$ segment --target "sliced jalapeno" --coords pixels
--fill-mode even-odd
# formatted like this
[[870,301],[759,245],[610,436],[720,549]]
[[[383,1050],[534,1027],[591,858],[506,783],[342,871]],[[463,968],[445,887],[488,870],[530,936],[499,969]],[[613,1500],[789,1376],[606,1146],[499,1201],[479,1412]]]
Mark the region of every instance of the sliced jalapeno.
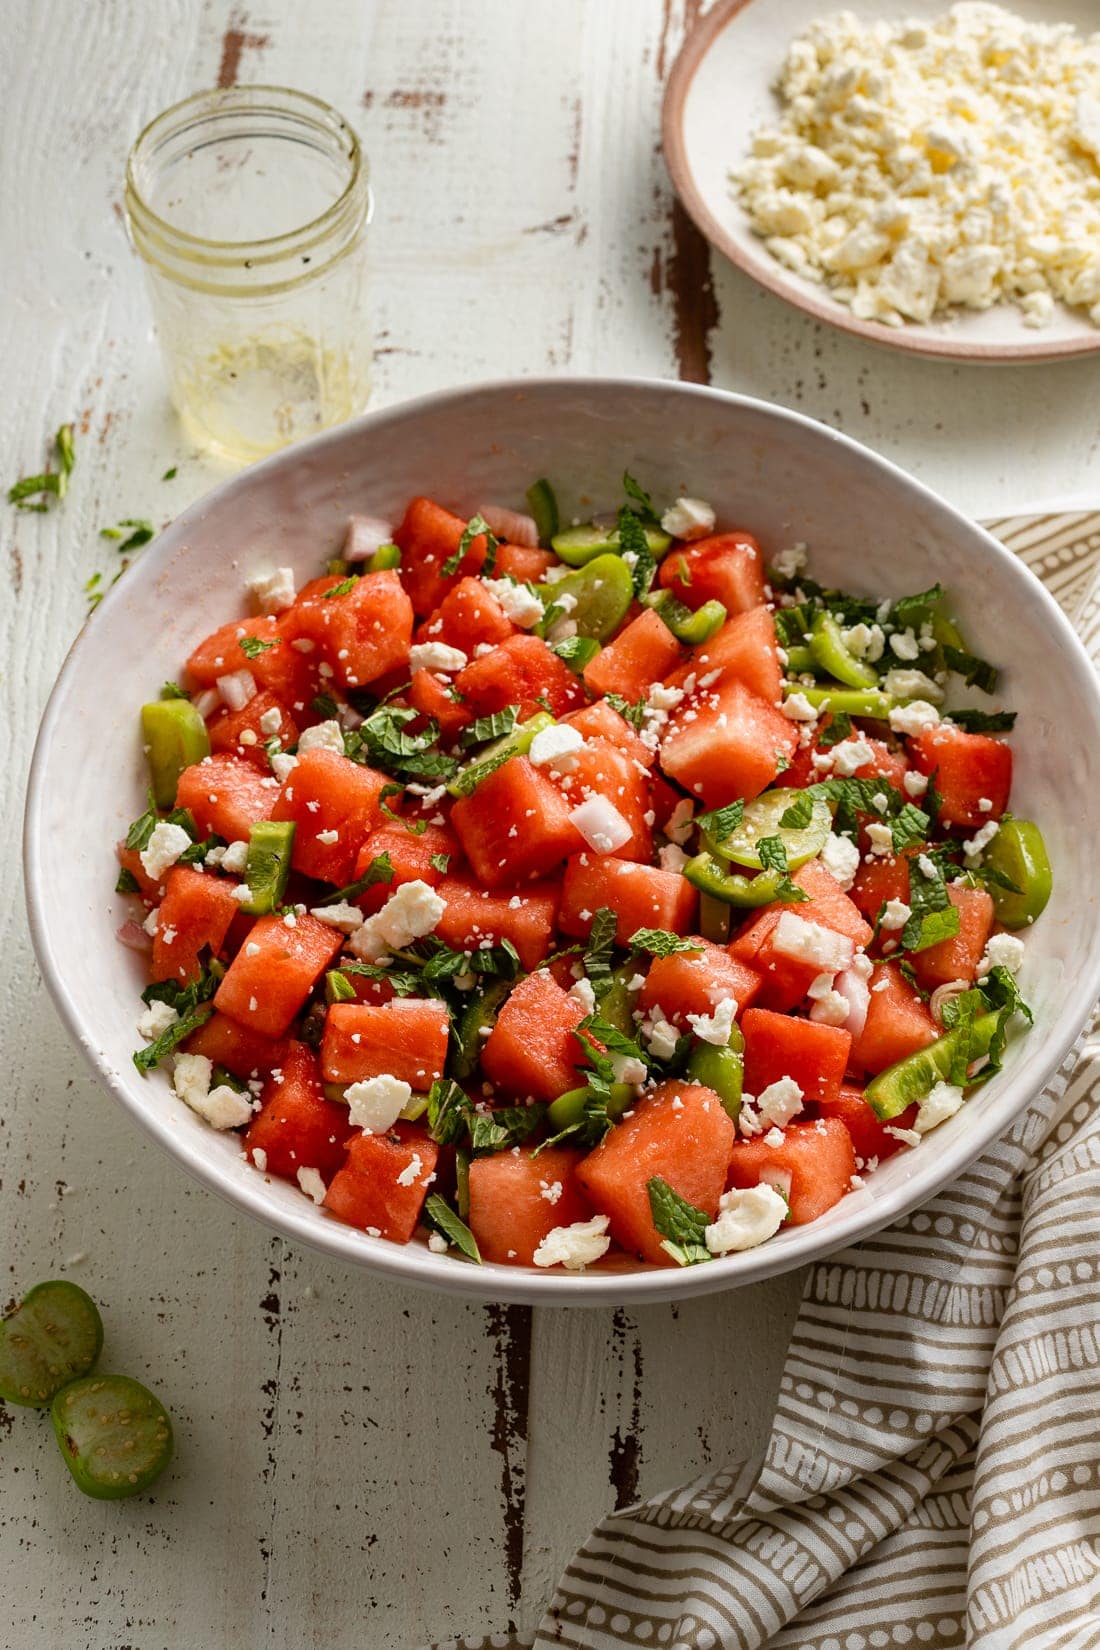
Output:
[[[552,1133],[557,1133],[582,1121],[585,1101],[590,1091],[585,1087],[578,1087],[559,1096],[548,1106],[547,1121]],[[629,1107],[635,1098],[635,1088],[628,1084],[611,1084],[606,1114],[616,1122]]]
[[864,1097],[880,1119],[887,1121],[898,1116],[911,1105],[925,1098],[939,1081],[944,1080],[950,1072],[963,1035],[968,1033],[968,1060],[973,1061],[988,1052],[999,1018],[996,1013],[979,1016],[968,1028],[960,1027],[891,1066],[873,1078],[864,1091]]
[[367,572],[375,572],[396,569],[401,565],[401,549],[395,544],[390,543],[380,546],[369,559],[367,566]]
[[709,640],[725,623],[727,611],[724,605],[716,600],[708,601],[693,611],[677,600],[670,591],[662,590],[644,598],[644,604],[657,612],[676,638],[686,646],[698,646]]
[[540,478],[527,489],[526,498],[529,512],[535,522],[541,546],[550,543],[559,531],[560,523],[559,512],[556,498],[552,485],[546,478]]
[[700,1041],[692,1049],[687,1061],[686,1076],[716,1092],[729,1116],[736,1121],[740,1111],[743,1079],[743,1039],[735,1027],[736,1041],[727,1046],[716,1046]]
[[515,728],[508,734],[483,749],[476,760],[460,770],[447,786],[448,793],[455,797],[469,796],[475,790],[480,780],[496,769],[504,758],[527,753],[536,733],[554,724],[555,718],[547,712],[540,712]]
[[[551,545],[562,561],[579,568],[602,554],[618,551],[620,543],[618,528],[608,529],[590,523],[566,529],[551,536]],[[672,542],[671,537],[658,529],[646,526],[645,531],[647,546],[657,559],[666,553]]]
[[183,770],[202,760],[211,753],[210,741],[206,726],[196,707],[187,699],[156,700],[143,705],[141,712],[142,731],[156,804],[160,809],[174,806],[179,777]]
[[777,871],[765,871],[752,878],[729,872],[710,853],[703,851],[687,863],[682,873],[700,892],[729,905],[746,908],[754,908],[771,903],[777,898],[783,875]]
[[838,715],[843,714],[851,717],[887,720],[891,711],[904,701],[897,697],[874,689],[856,690],[843,688],[796,686],[788,690],[787,696],[795,692],[802,694],[813,707],[820,710],[829,710]]
[[857,658],[845,643],[840,626],[830,613],[823,609],[816,614],[812,628],[809,650],[820,669],[838,681],[854,689],[875,688],[879,678],[873,667]]
[[794,644],[784,649],[787,657],[786,672],[788,676],[819,675],[819,664],[809,646],[804,644]]
[[291,866],[291,857],[296,828],[295,821],[265,821],[255,823],[250,830],[245,877],[250,893],[248,900],[241,903],[240,910],[251,915],[268,914],[280,903],[285,892]]
[[1030,821],[1012,819],[1003,821],[997,834],[984,852],[984,863],[1001,873],[1014,883],[1019,893],[993,885],[989,888],[1000,922],[1010,929],[1028,927],[1042,912],[1048,903],[1052,889],[1052,870],[1042,834],[1038,826]]

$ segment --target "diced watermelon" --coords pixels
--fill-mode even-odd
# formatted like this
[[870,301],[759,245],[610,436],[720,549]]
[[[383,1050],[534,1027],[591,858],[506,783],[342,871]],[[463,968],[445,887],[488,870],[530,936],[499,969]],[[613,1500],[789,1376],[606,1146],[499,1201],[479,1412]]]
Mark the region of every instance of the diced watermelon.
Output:
[[663,561],[659,573],[659,586],[671,590],[679,602],[695,610],[712,598],[722,602],[730,616],[763,604],[766,599],[764,565],[759,546],[751,535],[741,532],[731,532],[696,541],[688,549],[671,552]]
[[546,970],[537,970],[518,983],[503,1004],[482,1052],[482,1070],[500,1092],[520,1101],[537,1100],[549,1101],[583,1082],[576,1069],[584,1050],[574,1031],[586,1013],[580,1003],[561,988]]
[[326,1016],[320,1059],[325,1082],[348,1084],[387,1074],[406,1082],[417,1092],[426,1092],[442,1074],[448,1046],[450,1021],[446,1007],[439,999],[395,998],[379,1006],[346,1002],[332,1004]]
[[852,1045],[852,1063],[861,1071],[876,1074],[935,1040],[940,1033],[926,1005],[894,962],[875,965],[870,981],[869,1007],[863,1029]]
[[847,1069],[852,1040],[848,1030],[763,1009],[753,1008],[746,1011],[740,1023],[744,1039],[744,1086],[746,1094],[758,1096],[772,1084],[788,1076],[801,1088],[805,1103],[826,1101],[838,1093]]
[[472,540],[458,568],[451,574],[443,574],[442,567],[457,550],[466,528],[466,521],[424,497],[411,500],[400,525],[393,536],[402,551],[401,578],[417,614],[428,615],[438,608],[449,591],[463,578],[477,573],[485,559],[487,548],[484,534]]
[[453,834],[445,828],[429,826],[419,834],[408,831],[401,824],[389,824],[371,832],[363,844],[355,864],[352,881],[362,877],[376,858],[386,853],[394,873],[391,881],[374,883],[356,902],[365,910],[374,913],[402,883],[417,880],[435,888],[443,879],[444,873],[431,861],[445,855],[455,868],[460,858],[460,848]]
[[[830,778],[832,769],[815,766],[813,757],[824,752],[831,757],[839,746],[821,747],[821,735],[832,722],[832,717],[827,713],[818,721],[816,740],[808,745],[800,745],[783,777],[783,785],[794,788],[800,788]],[[871,748],[872,756],[853,771],[852,777],[861,778],[882,777],[896,789],[901,789],[904,775],[908,770],[908,764],[903,753],[893,750],[884,742],[861,730],[851,736],[862,740]]]
[[588,1220],[591,1213],[575,1175],[582,1153],[562,1147],[549,1147],[533,1157],[531,1147],[521,1147],[518,1153],[506,1152],[475,1158],[469,1169],[469,1224],[485,1262],[531,1266],[535,1250],[552,1229]]
[[791,722],[772,704],[755,694],[734,676],[727,676],[712,687],[696,693],[673,713],[661,744],[660,763],[665,773],[710,807],[739,798],[752,800],[777,778],[783,762],[789,760],[797,748],[798,735]]
[[688,662],[671,680],[672,685],[680,686],[690,673],[698,680],[717,670],[724,676],[734,676],[753,692],[774,706],[781,697],[782,673],[778,656],[774,618],[766,607],[753,607],[729,619],[709,641],[694,649]]
[[782,1144],[769,1144],[766,1138],[738,1141],[729,1160],[729,1187],[747,1188],[766,1182],[778,1186],[789,1201],[791,1225],[801,1225],[816,1219],[839,1201],[850,1188],[851,1178],[856,1171],[854,1146],[845,1124],[836,1117],[823,1117],[813,1122],[793,1124],[784,1131]]
[[582,847],[583,839],[569,818],[570,806],[547,776],[523,756],[513,757],[487,776],[470,796],[458,800],[451,810],[451,822],[475,874],[488,888],[511,886],[551,874],[567,856]]
[[140,892],[147,900],[156,901],[164,884],[163,878],[151,878],[141,862],[141,850],[127,848],[124,840],[117,843],[116,852],[120,867],[131,875],[137,883]]
[[459,649],[472,657],[478,645],[497,646],[516,633],[516,627],[508,618],[500,604],[479,578],[464,577],[446,595],[438,608],[418,627],[417,642],[440,642]]
[[584,677],[587,686],[596,694],[616,693],[632,702],[646,695],[651,685],[660,680],[676,667],[683,655],[683,648],[656,611],[645,609],[604,646],[585,668]]
[[585,739],[596,738],[603,739],[614,745],[634,761],[649,769],[656,762],[656,754],[639,736],[632,726],[603,698],[570,714],[563,720],[576,727]]
[[736,1138],[735,1128],[716,1094],[705,1087],[673,1080],[659,1084],[638,1102],[631,1115],[612,1128],[600,1144],[583,1160],[577,1172],[581,1186],[593,1208],[609,1217],[611,1235],[623,1249],[657,1265],[675,1264],[661,1247],[663,1239],[653,1223],[647,1186],[651,1178],[660,1177],[689,1202],[713,1218],[725,1185],[727,1163]]
[[548,955],[555,928],[561,886],[556,882],[527,883],[521,890],[490,893],[467,878],[448,875],[438,884],[438,892],[445,902],[445,911],[434,932],[443,943],[456,950],[475,949],[487,940],[496,945],[507,939],[513,944],[525,969],[534,969]]
[[486,716],[514,705],[521,721],[548,708],[553,716],[561,716],[584,701],[584,692],[576,677],[539,637],[518,633],[486,655],[469,663],[455,678],[455,684],[476,716]]
[[498,547],[497,560],[493,576],[507,576],[520,583],[542,584],[547,569],[556,558],[541,549],[501,542]]
[[688,1014],[710,1015],[724,1000],[735,999],[739,1013],[749,1006],[759,990],[760,980],[754,970],[730,955],[726,949],[693,935],[699,947],[698,951],[655,958],[650,965],[639,999],[639,1007],[648,1012],[659,1007],[664,1018],[679,1026],[685,1026]]
[[152,956],[151,978],[157,981],[170,979],[181,982],[195,981],[202,971],[202,952],[219,953],[231,923],[239,908],[228,881],[207,875],[188,866],[176,864],[167,874],[164,896],[160,903]]
[[322,651],[340,686],[351,689],[367,686],[406,664],[412,639],[413,607],[397,571],[385,570],[358,577],[346,593],[336,594],[347,581],[332,576],[324,590],[301,593],[281,623],[285,634],[296,639],[305,638],[313,641]]
[[933,991],[937,986],[957,980],[973,981],[993,926],[994,904],[990,894],[984,889],[950,885],[947,890],[949,899],[959,912],[959,933],[924,950],[912,954],[910,959],[919,982],[926,990]]
[[421,1128],[400,1122],[387,1135],[356,1134],[348,1143],[346,1161],[329,1186],[324,1206],[345,1223],[394,1242],[407,1243],[415,1232],[427,1192],[434,1178],[439,1149]]
[[460,732],[474,721],[474,717],[468,706],[452,697],[450,679],[428,670],[418,669],[413,672],[407,695],[409,704],[423,715],[432,718],[438,726],[442,744],[451,744]]
[[345,1143],[352,1131],[346,1108],[325,1098],[317,1059],[312,1049],[299,1041],[288,1042],[278,1075],[269,1075],[261,1096],[261,1108],[247,1128],[244,1138],[245,1154],[254,1161],[257,1150],[263,1154],[259,1161],[265,1172],[295,1182],[299,1169],[316,1168],[327,1185],[345,1162]]
[[875,922],[884,904],[894,900],[908,903],[910,892],[910,851],[900,855],[890,854],[865,856],[857,872],[850,891],[850,899],[871,924]]
[[185,1041],[186,1052],[203,1055],[217,1065],[221,1065],[243,1081],[259,1075],[268,1076],[272,1070],[283,1066],[290,1043],[285,1039],[273,1039],[239,1024],[222,1013],[217,1011]]
[[884,1124],[866,1101],[860,1088],[845,1084],[833,1099],[819,1105],[818,1110],[823,1117],[839,1119],[849,1131],[857,1161],[857,1169],[874,1161],[882,1162],[899,1150],[905,1142],[887,1130],[906,1130],[912,1128],[919,1109],[916,1104],[908,1108],[888,1125]]
[[299,913],[292,927],[279,915],[258,918],[250,932],[249,943],[237,953],[215,996],[215,1006],[245,1027],[270,1037],[283,1037],[317,981],[341,946],[343,936],[307,913]]
[[660,928],[682,935],[692,931],[697,922],[698,894],[681,874],[587,851],[568,860],[563,883],[559,925],[565,934],[587,938],[595,911],[605,906],[617,912],[617,942],[624,945],[640,928]]
[[[245,655],[240,645],[242,638],[250,637],[269,645],[272,650],[279,641],[279,626],[276,618],[265,616],[233,620],[219,627],[197,645],[189,657],[185,669],[187,680],[196,690],[213,687],[219,677],[248,669],[256,679],[254,667],[256,660]],[[263,650],[255,658],[263,658]]]
[[760,1000],[770,1008],[786,1010],[801,1002],[819,970],[815,964],[786,956],[774,945],[774,931],[784,911],[790,911],[804,921],[827,927],[850,938],[857,949],[868,944],[873,930],[819,859],[810,861],[793,874],[792,882],[810,896],[808,900],[794,904],[773,903],[751,919],[730,944],[731,955],[751,965],[762,977]]
[[[908,743],[915,767],[924,774],[936,774],[936,788],[941,798],[940,822],[949,827],[976,827],[1000,818],[1007,808],[1012,778],[1012,750],[1002,740],[943,724],[925,731]],[[983,809],[980,804],[983,800],[991,805]]]
[[[602,797],[611,803],[630,828],[631,835],[628,841],[616,847],[616,857],[623,859],[649,862],[653,858],[652,815],[648,776],[633,759],[607,740],[594,738],[587,740],[583,748],[572,754],[572,764],[566,772],[550,771],[568,809],[576,808],[593,795]],[[582,845],[578,840],[569,851],[574,851]]]
[[[271,769],[266,746],[267,741],[274,736],[282,747],[296,745],[299,735],[299,727],[290,711],[271,692],[258,692],[238,713],[223,709],[207,723],[212,752],[228,752],[248,762],[266,776],[270,775]],[[279,719],[276,735],[266,732],[261,724],[263,719],[271,717],[276,712]]]
[[218,834],[228,841],[247,840],[253,824],[270,817],[277,798],[278,786],[274,779],[264,777],[249,763],[227,754],[217,754],[182,771],[177,788],[176,806],[190,810],[201,835]]
[[[296,822],[291,864],[295,870],[307,876],[339,885],[350,882],[360,848],[369,833],[382,822],[380,803],[383,790],[390,781],[387,775],[356,763],[329,748],[316,747],[305,752],[287,777],[270,814],[274,820]],[[335,831],[336,841],[325,841]]]

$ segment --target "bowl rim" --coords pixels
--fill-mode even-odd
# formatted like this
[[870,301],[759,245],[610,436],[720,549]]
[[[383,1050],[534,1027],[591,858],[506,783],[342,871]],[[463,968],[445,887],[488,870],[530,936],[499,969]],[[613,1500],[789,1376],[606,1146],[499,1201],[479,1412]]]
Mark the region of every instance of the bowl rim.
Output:
[[[64,958],[54,946],[42,861],[42,826],[53,736],[94,635],[87,621],[69,648],[47,700],[32,753],[24,814],[22,853],[29,929],[44,981],[65,1028],[98,1078],[136,1122],[194,1178],[282,1236],[394,1281],[492,1303],[563,1305],[645,1304],[684,1299],[761,1281],[819,1260],[877,1233],[934,1196],[975,1161],[1016,1119],[1031,1095],[1041,1092],[1078,1039],[1100,990],[1100,956],[1090,973],[1075,975],[1066,999],[1078,1006],[1043,1046],[1040,1073],[1025,1089],[1010,1073],[1003,1103],[888,1194],[851,1211],[841,1231],[825,1239],[814,1221],[784,1234],[783,1241],[717,1259],[706,1266],[671,1269],[651,1267],[578,1273],[455,1264],[453,1257],[432,1254],[418,1244],[398,1245],[319,1215],[313,1206],[284,1210],[273,1206],[261,1174],[242,1175],[177,1135],[97,1053],[95,1025],[84,1021],[64,991]],[[563,392],[623,395],[654,392],[741,408],[834,444],[952,519],[962,534],[974,539],[1032,587],[1030,594],[1043,611],[1051,644],[1067,650],[1082,692],[1100,721],[1100,679],[1069,620],[1039,579],[992,535],[899,466],[856,440],[800,413],[751,396],[677,380],[631,376],[547,375],[529,378],[498,379],[437,390],[374,410],[266,458],[221,482],[187,507],[147,548],[123,589],[110,590],[98,611],[110,611],[138,585],[156,582],[178,543],[200,524],[213,496],[225,502],[266,474],[301,463],[380,425],[485,397]]]
[[715,213],[699,187],[689,158],[685,132],[685,111],[696,74],[717,38],[754,0],[720,0],[688,34],[669,74],[662,105],[661,123],[663,152],[673,186],[687,212],[705,239],[733,264],[771,294],[823,323],[881,346],[926,358],[992,365],[1038,364],[1090,355],[1100,351],[1100,332],[1050,343],[1041,338],[1008,344],[955,340],[933,334],[917,322],[896,329],[859,318],[842,303],[800,285],[762,246],[738,239]]

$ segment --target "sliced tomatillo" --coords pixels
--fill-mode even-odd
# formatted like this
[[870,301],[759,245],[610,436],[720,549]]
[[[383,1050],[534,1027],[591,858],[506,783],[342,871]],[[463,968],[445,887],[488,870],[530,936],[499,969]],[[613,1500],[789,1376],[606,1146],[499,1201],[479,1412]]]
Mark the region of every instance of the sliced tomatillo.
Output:
[[11,1403],[39,1407],[47,1406],[62,1387],[93,1369],[102,1347],[103,1327],[97,1307],[84,1290],[66,1280],[52,1280],[36,1285],[0,1324],[0,1397]]
[[70,1383],[55,1395],[50,1411],[59,1448],[78,1487],[86,1494],[97,1499],[116,1499],[140,1493],[164,1470],[172,1456],[173,1438],[170,1416],[155,1395],[137,1381],[125,1376],[93,1375]]

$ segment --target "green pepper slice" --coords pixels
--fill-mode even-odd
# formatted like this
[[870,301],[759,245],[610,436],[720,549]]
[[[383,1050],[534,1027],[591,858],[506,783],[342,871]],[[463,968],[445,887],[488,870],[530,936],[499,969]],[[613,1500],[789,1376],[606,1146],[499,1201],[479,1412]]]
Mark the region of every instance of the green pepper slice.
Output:
[[810,822],[805,827],[785,827],[780,822],[789,808],[805,801],[805,793],[797,789],[779,789],[766,792],[745,805],[741,822],[730,834],[719,840],[704,832],[707,849],[717,858],[749,868],[761,869],[759,846],[762,839],[778,837],[786,850],[788,869],[795,870],[819,854],[831,831],[832,816],[828,806],[822,799],[813,799]]
[[476,1071],[485,1042],[482,1031],[495,1023],[497,1013],[516,982],[497,979],[488,984],[482,991],[473,993],[454,1023],[447,1063],[447,1074],[459,1082],[469,1081]]
[[180,773],[210,755],[210,741],[206,726],[196,707],[187,698],[152,701],[141,707],[141,723],[155,800],[158,808],[170,808],[174,805]]
[[[633,585],[629,569],[618,555],[602,554],[556,584],[540,587],[539,594],[546,603],[548,615],[563,595],[572,597],[576,605],[570,608],[567,616],[576,625],[576,635],[602,643],[611,637],[622,623],[633,598]],[[557,619],[551,615],[548,625],[552,628]],[[546,629],[546,620],[539,627],[540,633]]]
[[841,628],[830,612],[823,609],[816,614],[812,627],[809,650],[822,671],[852,689],[867,689],[876,687],[879,677],[873,667],[857,658],[844,642]]
[[702,893],[727,904],[741,908],[753,908],[773,903],[777,897],[783,875],[777,871],[765,871],[752,878],[729,872],[709,853],[704,851],[689,861],[682,873],[692,885]]
[[[547,1120],[551,1133],[558,1133],[582,1121],[585,1101],[589,1093],[588,1087],[578,1087],[559,1096],[548,1107]],[[610,1085],[610,1097],[607,1108],[608,1116],[616,1122],[629,1107],[635,1098],[635,1089],[631,1084],[614,1084]]]
[[396,569],[401,565],[402,554],[400,548],[395,544],[390,543],[380,546],[369,559],[367,565],[367,572],[375,572]]
[[268,914],[281,902],[285,892],[291,866],[291,856],[296,828],[295,821],[258,821],[251,827],[246,864],[245,880],[250,890],[250,898],[239,905],[241,910],[250,915]]
[[743,1080],[743,1039],[735,1027],[736,1043],[732,1040],[729,1046],[717,1046],[700,1041],[693,1047],[687,1061],[686,1076],[712,1090],[717,1094],[729,1116],[736,1122],[740,1112]]
[[984,863],[1001,873],[1016,885],[1018,893],[992,884],[989,888],[1000,922],[1009,929],[1028,927],[1045,909],[1052,891],[1052,871],[1043,836],[1038,826],[1032,821],[1012,819],[1003,821],[997,834],[984,852]]
[[[888,1121],[898,1116],[911,1105],[925,1098],[939,1081],[946,1079],[967,1028],[959,1027],[876,1075],[864,1090],[864,1097],[881,1120]],[[999,1018],[995,1012],[977,1017],[968,1029],[968,1057],[971,1061],[988,1052]]]
[[476,759],[460,770],[447,785],[448,794],[457,798],[470,795],[480,781],[496,768],[505,757],[526,754],[537,733],[554,724],[555,718],[547,712],[539,712],[525,722],[519,724],[507,735],[485,747]]
[[455,1149],[455,1175],[456,1179],[455,1202],[458,1216],[466,1222],[469,1218],[470,1207],[469,1194],[469,1183],[470,1153],[462,1149]]
[[843,714],[850,717],[887,720],[892,709],[906,701],[881,691],[795,685],[787,689],[786,698],[796,692],[802,694],[810,705],[819,710],[829,710],[838,715]]
[[655,610],[675,637],[686,646],[698,646],[709,640],[725,623],[727,611],[724,605],[716,600],[710,600],[694,611],[683,604],[668,590],[662,590],[644,598],[643,604]]
[[540,478],[526,490],[526,500],[530,514],[535,522],[541,546],[550,543],[559,531],[560,521],[558,505],[552,485],[546,478]]
[[794,644],[784,649],[787,656],[786,672],[788,676],[819,675],[819,665],[810,647],[804,644]]
[[[589,523],[556,532],[551,538],[551,546],[561,560],[575,567],[581,567],[600,555],[618,551],[620,543],[618,528],[608,529]],[[658,529],[648,526],[644,529],[648,548],[656,558],[662,557],[672,544],[671,537]]]
[[717,944],[725,945],[729,942],[731,916],[729,905],[725,902],[717,899],[701,890],[699,906],[699,933],[705,939]]
[[638,974],[638,969],[634,961],[617,965],[612,971],[610,984],[599,998],[598,1011],[600,1019],[628,1036],[634,1036],[636,1030],[632,1016],[639,992],[630,989],[628,982]]

